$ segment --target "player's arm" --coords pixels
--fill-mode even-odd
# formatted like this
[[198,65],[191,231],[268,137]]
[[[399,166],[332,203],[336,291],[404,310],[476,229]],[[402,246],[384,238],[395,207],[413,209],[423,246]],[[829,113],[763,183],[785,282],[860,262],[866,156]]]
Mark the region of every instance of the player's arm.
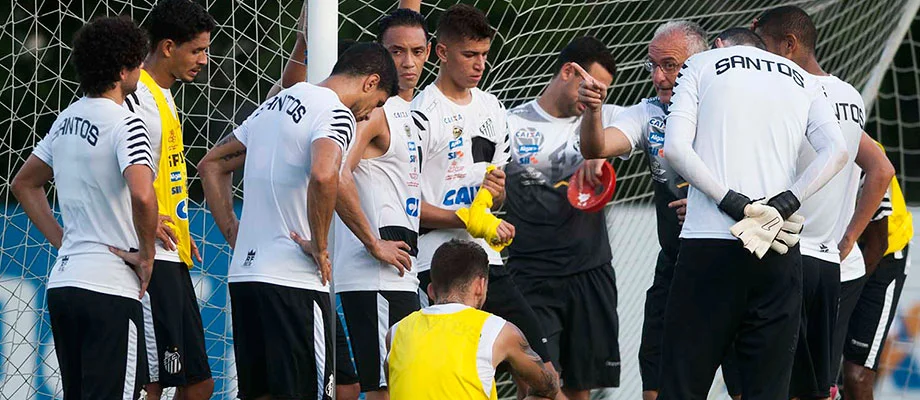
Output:
[[462,220],[458,217],[454,211],[441,208],[428,202],[423,201],[422,204],[420,218],[420,225],[425,228],[432,229],[465,229],[465,225]]
[[313,256],[319,266],[324,286],[331,278],[331,264],[328,253],[328,235],[332,217],[336,204],[339,176],[339,171],[341,167],[343,147],[332,139],[327,137],[320,137],[312,142],[311,151],[311,163],[310,178],[307,191],[308,220],[311,236],[311,243]]
[[568,64],[562,68],[571,68],[583,78],[579,88],[578,100],[586,109],[580,123],[580,148],[582,155],[585,159],[598,159],[625,155],[632,151],[634,144],[624,132],[615,127],[604,127],[603,118],[603,105],[606,98],[608,89],[606,85],[594,79],[580,66],[574,62]]
[[511,368],[513,375],[526,383],[529,387],[527,395],[529,399],[553,399],[557,396],[559,388],[557,379],[554,373],[547,369],[541,357],[535,353],[521,331],[512,323],[506,322],[499,334],[493,346],[493,364],[497,365],[503,362],[507,361]]
[[388,129],[385,115],[381,108],[377,108],[370,115],[368,120],[358,123],[356,136],[352,148],[347,155],[345,169],[340,175],[338,184],[335,211],[346,225],[364,245],[368,252],[380,261],[395,266],[402,276],[406,270],[411,269],[411,263],[408,252],[409,245],[401,241],[389,241],[378,239],[372,230],[365,213],[361,209],[359,196],[354,179],[353,172],[364,155],[369,146],[373,146],[375,139]]
[[790,189],[789,192],[800,202],[808,198],[820,189],[841,170],[847,161],[848,156],[844,139],[838,122],[826,99],[821,96],[816,96],[812,102],[809,111],[806,132],[806,138],[817,153],[816,158],[809,164]]
[[270,98],[278,94],[282,90],[290,87],[297,83],[306,81],[307,75],[306,55],[307,47],[307,41],[306,36],[307,29],[308,7],[305,1],[297,25],[297,29],[295,33],[296,39],[294,47],[288,60],[283,70],[282,75],[279,81],[275,83],[268,93],[266,99]]
[[866,270],[866,276],[870,276],[876,270],[888,247],[888,217],[884,216],[879,219],[871,221],[866,227],[859,239],[860,247],[864,259]]
[[62,246],[63,229],[54,216],[46,195],[44,187],[53,177],[53,168],[33,154],[26,161],[22,168],[18,171],[11,184],[11,191],[16,198],[31,221],[54,247],[58,249]]
[[123,175],[130,193],[132,209],[132,217],[138,240],[139,247],[136,259],[132,259],[131,254],[124,254],[124,249],[111,249],[115,253],[130,263],[140,279],[141,291],[139,297],[143,297],[151,277],[155,252],[156,229],[158,220],[158,208],[156,196],[153,186],[154,175],[150,165],[131,165],[124,169]]
[[[838,246],[841,259],[845,258],[852,249],[854,243],[863,233],[875,213],[884,196],[895,173],[895,169],[883,151],[864,131],[861,136],[855,162],[865,173],[863,185],[856,206],[854,213]],[[887,248],[887,230],[885,234]]]
[[410,9],[417,12],[420,12],[421,8],[421,0],[400,0],[399,3],[398,7],[401,8],[405,8]]
[[246,147],[237,137],[235,133],[231,133],[218,142],[202,159],[197,165],[198,173],[201,178],[204,196],[215,223],[232,249],[235,245],[239,222],[233,208],[233,190],[232,186],[233,172],[243,167],[245,161]]

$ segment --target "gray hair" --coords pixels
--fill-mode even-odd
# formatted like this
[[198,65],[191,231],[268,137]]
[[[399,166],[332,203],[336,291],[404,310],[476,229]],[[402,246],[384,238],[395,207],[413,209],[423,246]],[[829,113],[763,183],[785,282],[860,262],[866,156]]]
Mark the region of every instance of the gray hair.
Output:
[[655,30],[652,40],[675,33],[681,33],[687,41],[687,51],[692,55],[699,53],[708,49],[707,38],[707,33],[700,25],[694,22],[683,20],[676,20],[664,23]]

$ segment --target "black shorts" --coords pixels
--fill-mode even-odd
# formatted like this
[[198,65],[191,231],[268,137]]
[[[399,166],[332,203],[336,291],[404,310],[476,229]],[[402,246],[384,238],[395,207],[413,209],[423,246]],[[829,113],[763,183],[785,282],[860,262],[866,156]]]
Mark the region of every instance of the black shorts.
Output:
[[547,348],[556,369],[560,372],[564,388],[578,390],[612,387],[618,387],[621,367],[618,336],[617,293],[615,274],[610,263],[572,275],[549,278],[515,274],[515,281],[524,297],[532,307],[542,328],[547,334]]
[[802,318],[800,324],[798,340],[790,385],[790,398],[815,399],[829,397],[834,376],[832,371],[836,371],[837,367],[832,365],[832,336],[836,321],[840,292],[840,264],[826,261],[808,256],[802,256],[803,286]]
[[147,344],[146,354],[148,362],[150,381],[158,383],[164,387],[179,387],[194,384],[211,378],[211,373],[206,352],[203,327],[197,300],[188,269],[183,263],[155,260],[151,281],[142,303],[144,310],[144,327]]
[[850,320],[864,286],[867,280],[866,275],[859,278],[841,283],[840,297],[837,316],[832,341],[832,382],[836,381],[839,374],[845,340],[848,332]]
[[662,336],[664,321],[664,313],[676,261],[662,250],[658,254],[652,286],[646,292],[645,306],[641,340],[638,356],[643,391],[657,391],[659,387]]
[[396,291],[354,291],[340,293],[339,297],[342,305],[356,364],[362,392],[374,391],[386,387],[386,377],[383,371],[386,354],[386,335],[391,326],[413,312],[420,309],[419,297],[416,292]]
[[[551,361],[547,348],[547,339],[532,308],[524,298],[511,276],[506,266],[498,265],[490,265],[487,297],[483,306],[482,310],[496,315],[512,323],[520,329],[532,348],[541,358],[545,362]],[[430,271],[423,271],[418,273],[420,299],[422,306],[426,306],[430,303],[427,294],[427,288],[430,283]]]
[[896,314],[898,303],[906,278],[906,266],[908,254],[908,250],[906,246],[902,251],[890,254],[882,258],[875,272],[867,279],[851,317],[843,354],[845,360],[872,370],[877,370],[888,332]]
[[700,239],[682,239],[666,308],[662,344],[660,400],[706,398],[716,371],[734,345],[743,398],[747,400],[778,399],[787,397],[801,311],[802,281],[801,259],[797,245],[784,255],[769,251],[762,260],[749,253],[739,240]]
[[330,300],[328,293],[258,282],[238,282],[229,284],[232,312],[234,347],[239,389],[238,397],[244,400],[257,398],[268,395],[275,399],[287,399],[318,398],[332,400],[333,353]]
[[347,332],[338,314],[336,317],[336,336],[335,353],[336,357],[335,370],[335,385],[351,385],[359,382],[350,349],[347,336]]
[[145,348],[142,308],[139,301],[125,297],[100,293],[75,287],[50,288],[47,292],[47,302],[56,353],[59,365],[65,399],[113,399],[134,400],[139,398],[141,390],[147,382],[147,360],[143,353]]

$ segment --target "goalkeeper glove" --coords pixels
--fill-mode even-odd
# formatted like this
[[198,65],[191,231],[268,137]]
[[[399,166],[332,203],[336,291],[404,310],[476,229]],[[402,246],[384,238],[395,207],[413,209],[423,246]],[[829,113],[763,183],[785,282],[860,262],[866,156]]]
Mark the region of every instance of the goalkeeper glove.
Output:
[[792,214],[784,221],[780,230],[775,239],[771,244],[770,248],[780,254],[786,254],[789,248],[793,247],[798,243],[800,238],[799,235],[803,228],[805,218],[797,214]]
[[744,207],[744,218],[729,229],[732,235],[742,240],[745,248],[759,258],[763,257],[771,246],[778,235],[784,222],[779,213],[776,209],[768,205],[756,203],[752,203]]

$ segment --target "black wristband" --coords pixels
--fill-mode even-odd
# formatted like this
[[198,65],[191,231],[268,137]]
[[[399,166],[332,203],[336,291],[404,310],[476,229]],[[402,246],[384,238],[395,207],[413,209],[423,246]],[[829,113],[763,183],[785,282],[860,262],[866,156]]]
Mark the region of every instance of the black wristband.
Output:
[[753,202],[746,196],[729,189],[727,194],[722,199],[717,207],[738,222],[744,218],[744,208]]
[[776,209],[784,220],[788,219],[793,214],[800,208],[800,201],[791,191],[787,190],[779,194],[768,200],[767,205],[768,205]]

